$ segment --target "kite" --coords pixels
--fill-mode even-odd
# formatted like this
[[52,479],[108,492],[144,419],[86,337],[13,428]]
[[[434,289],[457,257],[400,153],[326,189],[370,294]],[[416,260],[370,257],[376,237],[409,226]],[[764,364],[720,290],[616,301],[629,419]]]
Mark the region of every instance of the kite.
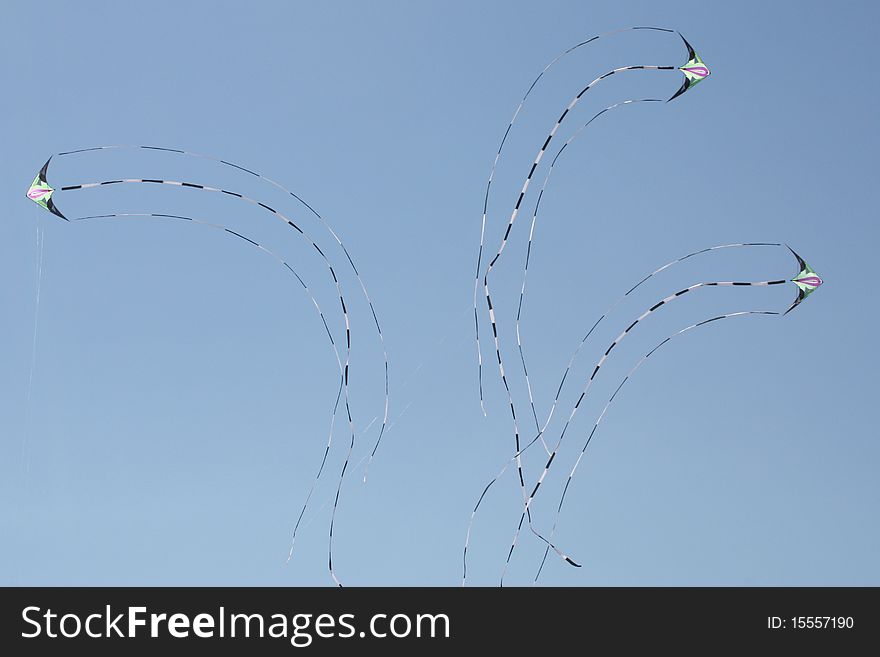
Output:
[[[385,341],[378,316],[365,283],[349,251],[329,222],[312,206],[305,201],[302,197],[275,180],[254,170],[215,156],[180,149],[143,145],[104,145],[58,153],[54,157],[62,157],[81,153],[111,150],[140,150],[169,153],[210,161],[248,174],[268,183],[283,193],[292,197],[321,222],[343,252],[357,280],[363,295],[369,307],[378,336],[383,355],[384,367],[384,410],[378,436],[370,455],[367,468],[378,450],[388,425],[390,396],[389,373],[389,360]],[[48,162],[41,172],[45,180],[45,170],[48,166]],[[363,478],[366,480],[366,470]]]
[[[788,247],[797,260],[800,270],[796,276],[790,280],[798,286],[798,296],[790,307],[783,314],[776,311],[743,311],[717,316],[688,326],[665,338],[641,358],[622,380],[606,403],[599,415],[569,475],[558,503],[550,535],[551,540],[555,533],[565,498],[575,473],[589,445],[611,405],[623,386],[645,362],[651,356],[664,345],[673,339],[696,328],[724,319],[749,315],[784,315],[791,311],[805,298],[823,284],[822,279],[806,263],[798,254]],[[534,581],[537,582],[543,569],[549,551],[546,550]]]
[[[582,339],[569,360],[558,385],[547,417],[538,429],[538,434],[517,453],[521,455],[540,439],[543,443],[543,436],[555,412],[569,375],[580,352],[589,338],[606,317],[612,313],[626,298],[654,277],[672,267],[699,255],[732,248],[763,247],[782,247],[782,243],[756,242],[742,242],[717,245],[696,250],[670,261],[648,273],[609,306],[592,325]],[[466,557],[472,526],[483,499],[494,484],[502,477],[514,459],[509,459],[500,471],[484,488],[482,493],[472,511],[468,527],[463,554],[464,566],[463,584],[466,583],[467,566]],[[556,550],[565,560],[573,563],[569,557]],[[550,455],[550,448],[544,443],[545,451]],[[550,539],[539,535],[542,540],[550,541]],[[520,295],[520,308],[522,304],[522,294]],[[534,231],[534,217],[532,229]]]
[[[329,552],[328,561],[331,576],[337,585],[342,586],[333,569],[333,532],[342,484],[354,449],[356,434],[350,407],[349,382],[350,377],[351,335],[351,326],[346,303],[341,283],[331,262],[319,245],[299,226],[292,220],[274,208],[248,196],[228,190],[197,183],[151,178],[129,178],[62,186],[60,191],[71,191],[117,184],[157,184],[196,189],[208,192],[220,193],[241,199],[262,208],[275,215],[303,236],[318,253],[328,268],[338,295],[345,328],[345,360],[342,366],[342,390],[351,437],[349,446],[337,485],[336,494],[331,514],[328,548]],[[50,193],[56,192],[47,182],[47,172],[53,157],[49,157],[36,178],[37,187],[31,186],[27,196],[60,218],[70,221],[54,204],[50,207],[39,202]],[[304,514],[305,508],[301,513],[294,528],[288,560],[291,558],[297,530]],[[312,492],[322,473],[326,459],[325,453],[312,487]],[[233,231],[225,229],[229,232],[261,248],[259,244]],[[68,155],[79,151],[72,151],[59,155]],[[354,268],[354,264],[349,256],[349,261]],[[305,505],[311,496],[311,490]]]
[[58,210],[53,201],[52,197],[55,191],[48,183],[46,179],[49,162],[48,160],[34,179],[26,194],[28,198],[36,203],[42,208],[63,219],[67,220],[65,216]]
[[[526,491],[521,455],[520,430],[512,394],[504,366],[497,326],[495,308],[492,301],[489,283],[490,274],[504,252],[507,242],[535,172],[552,140],[567,116],[587,92],[601,81],[615,74],[635,70],[679,70],[676,66],[632,65],[612,69],[596,78],[588,84],[572,99],[558,118],[539,150],[525,179],[497,251],[488,264],[483,277],[483,288],[500,376],[505,391],[513,425],[517,472],[520,482],[521,493],[525,501]],[[526,502],[525,509],[531,531],[542,540],[547,542],[533,527],[528,503]],[[482,365],[481,355],[478,372],[481,403],[483,406]],[[478,266],[482,262],[483,240],[481,235],[481,244],[478,257]],[[479,325],[477,320],[476,326],[478,352],[482,353],[479,344]],[[690,53],[692,49],[684,37],[680,35]],[[479,270],[478,268],[477,285],[479,281]]]
[[[732,281],[717,281],[696,283],[662,299],[645,311],[617,336],[597,362],[563,427],[559,437],[552,450],[543,470],[527,500],[521,518],[528,515],[529,508],[552,465],[554,459],[560,448],[566,433],[588,393],[598,373],[609,357],[612,350],[642,321],[657,310],[692,291],[708,287],[769,287],[793,282],[799,287],[799,298],[803,291],[800,286],[804,284],[796,281],[801,277],[799,273],[794,279],[780,279],[748,282]],[[810,270],[807,285],[821,286],[821,280]],[[517,527],[511,546],[506,565],[510,563],[510,556],[515,548],[520,531]],[[806,268],[803,259],[789,247],[801,268],[801,274]],[[798,301],[792,307],[796,306]]]
[[795,308],[805,299],[823,284],[823,281],[809,265],[793,250],[789,247],[790,250],[797,260],[800,270],[798,274],[790,280],[798,287],[798,294],[795,300],[785,313],[786,314]]
[[689,59],[687,63],[678,69],[683,73],[685,77],[681,87],[669,100],[673,100],[684,93],[690,88],[706,78],[710,75],[710,71],[701,58],[697,55],[692,47],[682,35],[682,38],[688,50]]
[[[570,53],[598,39],[627,31],[644,30],[672,33],[677,33],[673,30],[655,27],[630,27],[595,36],[579,43],[563,52],[546,65],[530,85],[516,109],[504,133],[496,154],[485,189],[480,238],[475,278],[473,303],[478,364],[478,380],[481,409],[485,412],[482,378],[482,351],[480,345],[480,335],[479,314],[477,310],[477,298],[484,247],[485,228],[488,218],[488,202],[495,173],[500,160],[505,143],[522,109],[533,90],[542,78],[553,66]],[[533,174],[549,145],[565,118],[585,93],[600,81],[617,73],[632,70],[679,70],[684,74],[685,80],[682,86],[667,102],[681,95],[689,88],[710,75],[710,71],[683,36],[678,33],[687,48],[689,59],[682,67],[641,65],[621,67],[611,70],[592,81],[573,98],[560,116],[537,155],[520,193],[518,201],[510,219],[500,248],[492,262],[498,259],[518,213],[520,205],[527,190]]]

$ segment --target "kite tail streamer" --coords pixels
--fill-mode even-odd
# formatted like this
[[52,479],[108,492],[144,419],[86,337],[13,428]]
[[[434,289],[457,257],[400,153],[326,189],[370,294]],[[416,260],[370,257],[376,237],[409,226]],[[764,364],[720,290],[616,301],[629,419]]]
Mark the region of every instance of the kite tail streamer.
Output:
[[[302,525],[302,529],[304,530],[311,526],[320,514],[334,499],[334,494],[331,493],[324,501],[311,515]],[[366,461],[369,455],[364,455],[357,463],[354,467],[358,467]],[[361,432],[362,436],[366,429]],[[376,418],[378,422],[378,415]]]
[[292,220],[277,210],[270,206],[245,195],[223,189],[195,183],[158,179],[138,179],[121,179],[72,185],[62,187],[60,191],[69,191],[94,188],[106,185],[119,184],[156,184],[188,188],[223,194],[235,197],[252,204],[261,207],[279,218],[303,236],[319,254],[328,268],[334,283],[338,295],[345,327],[346,345],[346,354],[343,367],[344,395],[348,411],[349,427],[354,437],[355,431],[349,407],[349,372],[351,349],[351,330],[350,321],[346,304],[340,281],[332,264],[324,252],[314,240],[300,227]]
[[[545,465],[543,470],[527,500],[522,515],[526,515],[541,486],[550,470],[552,463],[562,444],[566,433],[588,393],[597,374],[608,358],[611,352],[632,330],[639,323],[659,308],[686,294],[691,291],[705,287],[720,287],[737,286],[764,287],[784,284],[788,282],[784,279],[767,281],[751,282],[717,281],[696,283],[662,299],[643,313],[624,330],[611,344],[596,364],[583,390],[575,404]],[[518,528],[514,534],[510,552],[505,567],[509,564],[514,549],[520,532]]]
[[377,313],[364,281],[349,251],[329,222],[313,207],[300,196],[273,179],[253,170],[214,156],[184,150],[153,146],[131,145],[110,145],[70,151],[57,154],[61,156],[92,151],[122,149],[139,149],[173,153],[210,161],[244,172],[270,184],[283,193],[292,197],[317,218],[334,239],[345,255],[369,306],[378,335],[383,353],[384,365],[384,411],[380,431],[368,462],[368,467],[378,449],[386,430],[389,416],[390,391],[389,378],[389,361],[386,344]]
[[524,181],[514,208],[511,214],[505,231],[498,249],[489,264],[483,277],[484,292],[490,315],[490,321],[495,332],[495,325],[492,313],[492,307],[488,284],[488,278],[494,266],[503,254],[513,226],[517,218],[524,199],[535,173],[549,146],[567,116],[575,107],[584,94],[604,79],[621,72],[636,70],[676,70],[673,66],[638,65],[632,66],[618,67],[607,72],[596,78],[587,85],[572,99],[558,118],[535,157],[530,170]]
[[[603,80],[617,73],[634,70],[676,70],[671,66],[638,65],[615,68],[596,78],[587,85],[573,98],[557,120],[537,154],[522,187],[496,254],[488,264],[483,280],[484,294],[492,330],[499,371],[506,391],[514,426],[516,452],[520,452],[519,427],[511,391],[506,377],[500,345],[494,307],[492,301],[489,283],[489,278],[493,268],[502,256],[523,201],[535,172],[547,149],[566,117],[586,92]],[[517,456],[517,468],[522,496],[525,498],[526,491],[521,460]],[[531,516],[527,503],[525,509],[531,528]]]
[[497,149],[485,189],[481,225],[479,248],[474,281],[473,305],[478,363],[478,378],[481,410],[486,414],[484,401],[482,379],[482,353],[480,343],[480,329],[477,299],[484,246],[485,229],[487,224],[489,199],[494,178],[507,139],[520,113],[535,87],[549,70],[563,58],[584,46],[602,38],[626,32],[639,30],[665,32],[675,34],[674,30],[663,28],[647,26],[635,26],[615,30],[594,36],[582,41],[559,54],[546,65],[532,82],[521,99],[510,120]]
[[[340,375],[340,381],[333,408],[328,439],[320,466],[308,493],[293,530],[287,561],[289,562],[292,557],[298,529],[306,512],[315,489],[323,471],[332,443],[337,412],[345,381],[345,369],[337,345],[325,316],[317,300],[304,280],[286,260],[275,252],[245,236],[221,225],[186,216],[160,213],[111,213],[113,214],[95,215],[76,218],[71,221],[80,221],[111,218],[132,219],[158,218],[182,220],[224,232],[256,247],[276,260],[294,276],[316,309],[336,360]],[[346,395],[345,404],[348,410],[349,400]]]
[[[463,551],[463,568],[462,587],[466,586],[467,582],[467,555],[474,522],[478,511],[485,497],[494,484],[504,475],[511,464],[516,462],[517,457],[534,445],[539,440],[540,436],[536,436],[505,463],[498,473],[486,484],[473,509],[469,519]],[[577,566],[579,565],[572,561],[549,541],[536,532],[535,535],[545,543],[549,549],[553,549],[562,558]]]
[[[607,412],[624,385],[631,379],[639,368],[657,351],[668,342],[681,335],[699,327],[718,321],[731,318],[755,315],[780,315],[781,313],[774,311],[754,311],[742,311],[724,314],[692,324],[676,332],[665,338],[639,359],[629,372],[623,378],[606,403],[594,424],[578,457],[569,474],[558,503],[550,535],[551,540],[555,533],[565,499],[573,478],[583,457]],[[533,583],[537,583],[545,564],[549,549],[546,549],[543,557]]]
[[[522,281],[515,322],[515,329],[520,360],[525,379],[530,405],[536,428],[540,435],[544,433],[537,415],[523,345],[520,325],[535,231],[540,205],[557,161],[566,148],[595,120],[607,112],[621,106],[640,103],[657,102],[664,102],[659,99],[647,99],[632,99],[619,102],[608,106],[595,114],[570,137],[557,152],[552,160],[547,173],[545,177],[536,202],[531,224],[523,270]],[[545,450],[549,454],[549,449],[542,437]]]
[[732,248],[753,247],[783,247],[781,243],[753,242],[746,243],[734,243],[718,245],[697,250],[671,261],[656,269],[645,276],[625,293],[611,304],[594,323],[582,339],[570,358],[562,376],[553,400],[550,411],[541,429],[542,434],[550,422],[558,405],[559,400],[566,381],[575,361],[589,338],[602,321],[616,309],[627,297],[644,284],[654,277],[672,266],[701,254]]
[[[335,572],[333,562],[333,540],[336,516],[341,489],[346,471],[348,467],[353,451],[355,444],[355,435],[352,431],[350,444],[344,461],[338,482],[331,514],[331,519],[329,531],[328,554],[328,565],[331,577],[338,587],[343,587]],[[349,414],[349,421],[351,424],[351,417]]]

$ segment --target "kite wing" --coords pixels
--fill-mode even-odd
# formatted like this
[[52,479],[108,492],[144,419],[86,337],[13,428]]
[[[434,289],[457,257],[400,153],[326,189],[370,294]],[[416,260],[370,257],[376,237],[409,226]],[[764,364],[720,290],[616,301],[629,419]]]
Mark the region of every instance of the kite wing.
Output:
[[47,183],[47,172],[51,157],[50,157],[43,166],[31,184],[27,192],[27,197],[43,208],[49,211],[53,214],[65,220],[68,220],[57,208],[52,200],[52,196],[55,190]]
[[798,274],[790,280],[798,287],[798,296],[792,304],[784,314],[790,312],[802,302],[807,297],[811,294],[823,284],[823,280],[818,275],[791,247],[788,247],[797,260],[799,268]]
[[673,100],[684,93],[691,87],[695,85],[710,75],[710,71],[706,65],[685,38],[679,33],[688,51],[688,61],[684,66],[678,67],[685,77],[680,89],[666,102]]

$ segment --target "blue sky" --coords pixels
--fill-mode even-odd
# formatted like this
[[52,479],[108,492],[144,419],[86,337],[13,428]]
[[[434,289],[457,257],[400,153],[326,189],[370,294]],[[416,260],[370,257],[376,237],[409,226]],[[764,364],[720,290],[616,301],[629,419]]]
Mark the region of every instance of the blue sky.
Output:
[[[533,76],[560,51],[594,34],[638,24],[680,29],[710,66],[713,77],[673,103],[623,107],[594,122],[561,157],[542,205],[522,326],[537,405],[546,412],[569,353],[602,310],[649,271],[696,248],[738,241],[789,242],[827,281],[822,289],[788,317],[744,317],[697,329],[664,347],[629,382],[610,410],[572,484],[557,534],[558,544],[585,565],[577,570],[551,558],[540,581],[558,585],[880,585],[878,505],[874,280],[877,74],[870,64],[879,10],[873,3],[521,2],[400,3],[156,2],[147,10],[106,2],[6,7],[0,59],[7,96],[3,109],[4,156],[0,162],[0,359],[0,584],[332,585],[326,566],[329,508],[348,438],[340,430],[291,562],[285,565],[290,532],[324,449],[336,382],[335,363],[316,313],[289,273],[264,254],[215,230],[163,220],[63,223],[24,198],[27,185],[50,153],[104,144],[151,144],[212,154],[265,173],[301,195],[337,228],[362,272],[382,322],[391,362],[391,427],[364,486],[362,459],[376,438],[376,422],[359,439],[336,519],[335,560],[342,583],[356,585],[457,585],[468,515],[482,488],[513,452],[512,426],[496,369],[486,369],[487,418],[478,405],[471,297],[483,191],[499,138]],[[271,186],[213,163],[167,154],[122,151],[71,157],[54,163],[49,181],[62,185],[123,177],[168,178],[228,187],[296,216],[340,265],[353,323],[352,408],[359,429],[382,412],[382,353],[357,284],[323,227]],[[487,244],[494,251],[535,152],[561,110],[586,83],[616,65],[685,63],[684,48],[673,34],[626,33],[581,49],[560,63],[537,87],[506,147],[491,200]],[[284,255],[310,283],[337,334],[341,326],[331,279],[311,248],[258,207],[192,190],[130,186],[57,194],[56,201],[71,217],[100,212],[167,212],[202,218],[236,229]],[[626,371],[649,348],[680,327],[727,311],[786,309],[795,288],[702,290],[657,313],[614,351],[566,440],[534,509],[538,528],[548,531],[562,484],[597,414]],[[617,309],[586,347],[557,413],[567,415],[595,362],[616,334],[660,298],[696,281],[791,277],[796,263],[783,249],[765,248],[701,255],[658,277]],[[472,584],[496,585],[520,510],[518,486],[508,474],[478,514],[468,558]],[[529,416],[511,328],[534,194],[493,279],[504,351],[521,419]],[[678,72],[638,72],[613,77],[585,96],[560,134],[557,146],[599,109],[622,99],[671,96],[682,80]],[[542,552],[540,542],[524,536],[506,582],[530,585]],[[545,459],[533,452],[525,460],[533,481]]]

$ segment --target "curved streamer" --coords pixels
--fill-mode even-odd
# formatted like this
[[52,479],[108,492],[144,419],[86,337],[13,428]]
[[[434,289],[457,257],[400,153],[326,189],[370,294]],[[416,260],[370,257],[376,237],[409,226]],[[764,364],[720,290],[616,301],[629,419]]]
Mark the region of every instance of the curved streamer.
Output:
[[[791,281],[784,279],[750,282],[728,281],[701,282],[692,285],[662,299],[644,312],[621,333],[613,341],[596,364],[584,388],[565,423],[558,439],[553,448],[541,474],[526,501],[522,516],[527,516],[529,508],[551,468],[553,461],[559,450],[566,434],[580,407],[587,395],[598,373],[610,355],[611,351],[642,321],[661,307],[668,304],[686,294],[697,289],[708,287],[729,287],[734,286],[765,287],[785,284]],[[520,531],[518,527],[514,535],[509,555],[505,565],[505,572],[517,543]]]
[[[368,468],[380,445],[388,424],[390,396],[389,375],[389,360],[384,336],[377,313],[364,281],[349,251],[329,222],[313,207],[300,196],[272,178],[240,165],[215,156],[179,149],[142,145],[107,145],[63,152],[56,155],[57,157],[94,151],[132,149],[165,152],[172,153],[209,161],[244,172],[270,184],[283,193],[292,197],[318,219],[336,242],[343,252],[356,278],[370,309],[383,352],[384,366],[384,410],[380,430],[366,466]],[[364,477],[366,481],[366,468]]]
[[[490,274],[504,252],[508,239],[536,170],[552,140],[567,116],[586,92],[603,80],[617,73],[636,70],[676,70],[674,66],[636,65],[615,68],[599,76],[589,83],[573,98],[557,120],[537,154],[523,184],[500,244],[497,251],[488,264],[483,279],[484,294],[494,341],[495,353],[498,364],[500,376],[506,393],[513,423],[516,453],[521,453],[520,431],[513,397],[504,367],[494,307],[491,296],[489,281]],[[524,502],[527,496],[521,457],[517,456],[517,471],[520,482],[520,489]],[[525,510],[530,530],[542,540],[546,541],[533,527],[529,506],[526,501]]]
[[489,199],[494,178],[507,139],[521,111],[532,92],[546,73],[567,55],[593,42],[603,38],[626,32],[639,30],[675,33],[672,29],[647,26],[634,26],[611,31],[594,36],[580,42],[562,52],[554,58],[546,65],[532,82],[524,94],[504,132],[496,153],[485,188],[478,255],[475,272],[473,299],[473,306],[478,364],[478,378],[481,410],[486,414],[484,402],[482,380],[482,353],[480,345],[480,327],[477,300],[488,212]]
[[152,218],[182,220],[224,232],[256,247],[276,260],[294,276],[309,298],[318,313],[336,360],[339,371],[339,385],[334,402],[327,442],[319,468],[308,493],[293,530],[290,550],[287,558],[288,562],[292,556],[297,533],[324,468],[331,448],[338,407],[342,395],[344,380],[344,367],[334,337],[324,314],[317,300],[300,274],[279,254],[246,236],[219,224],[183,215],[159,213],[110,213],[112,214],[93,215],[75,218],[74,222],[90,220],[115,218],[124,219],[147,219]]
[[[253,198],[237,192],[198,183],[162,179],[130,178],[75,184],[61,187],[60,192],[88,189],[117,184],[156,184],[220,193],[237,198],[264,209],[276,216],[298,232],[317,251],[327,267],[331,276],[338,295],[345,327],[346,345],[343,369],[343,389],[346,410],[352,445],[355,441],[356,434],[350,406],[349,383],[351,348],[351,326],[344,294],[341,283],[331,262],[319,245],[296,223],[278,210]],[[328,561],[332,566],[333,535],[337,506],[332,510],[328,547]],[[351,448],[342,467],[336,492],[340,491],[351,454]],[[51,157],[42,168],[38,177],[40,183],[46,183],[46,174]],[[55,205],[53,212],[62,218],[67,219]],[[331,571],[331,576],[336,584],[340,584],[335,572]]]
[[[657,351],[663,346],[675,338],[696,328],[718,321],[731,318],[754,315],[781,315],[782,313],[775,311],[764,311],[753,310],[734,312],[716,316],[690,325],[666,337],[640,358],[622,380],[610,397],[597,418],[573,467],[570,472],[557,506],[550,535],[552,537],[555,533],[567,493],[576,471],[598,428],[616,397],[627,381],[631,379],[639,368]],[[540,565],[535,577],[534,584],[539,579],[546,561],[547,553],[546,549]]]
[[732,243],[712,246],[694,251],[668,262],[645,276],[625,293],[613,302],[599,317],[584,336],[570,358],[559,383],[548,415],[538,433],[544,433],[552,418],[556,409],[567,378],[570,373],[575,361],[589,338],[602,321],[618,307],[627,297],[644,284],[657,275],[675,265],[698,255],[725,249],[749,247],[782,247],[782,243],[758,242],[747,242],[743,243]]
[[[604,108],[595,114],[572,135],[559,149],[552,160],[537,198],[530,228],[515,323],[515,330],[519,354],[526,385],[530,406],[535,423],[536,430],[542,435],[543,431],[537,415],[530,379],[523,346],[520,327],[529,267],[533,245],[536,224],[541,203],[558,159],[568,146],[595,120],[604,114],[616,108],[633,104],[655,102],[664,102],[659,99],[632,99],[618,102]],[[549,449],[542,437],[545,449],[549,453]]]

